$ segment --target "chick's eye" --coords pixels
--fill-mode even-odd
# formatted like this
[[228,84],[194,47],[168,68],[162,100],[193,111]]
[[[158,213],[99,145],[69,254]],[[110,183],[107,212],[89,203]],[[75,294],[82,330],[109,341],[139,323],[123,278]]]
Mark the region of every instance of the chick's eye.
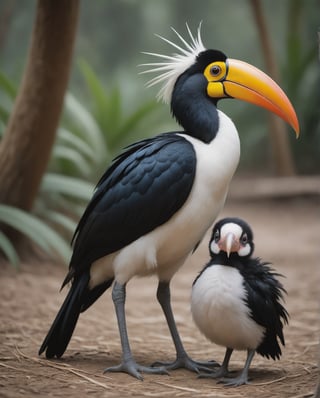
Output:
[[211,75],[213,76],[217,76],[219,75],[221,71],[221,67],[217,65],[213,65],[210,70]]
[[244,245],[248,242],[248,238],[247,234],[244,234],[241,239],[242,244],[244,244]]
[[219,240],[220,236],[219,231],[216,231],[214,235],[214,241],[217,243]]

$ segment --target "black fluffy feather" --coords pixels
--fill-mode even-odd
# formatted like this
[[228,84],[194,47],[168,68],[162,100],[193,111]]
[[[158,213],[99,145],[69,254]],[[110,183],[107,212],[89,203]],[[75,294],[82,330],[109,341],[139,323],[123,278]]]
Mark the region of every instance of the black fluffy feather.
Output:
[[282,354],[279,341],[285,346],[283,331],[283,324],[288,322],[288,313],[281,303],[283,296],[286,292],[282,284],[276,278],[282,275],[275,272],[266,262],[262,262],[259,258],[249,260],[239,270],[244,278],[244,284],[247,294],[247,303],[250,309],[253,320],[262,326],[266,328],[264,339],[258,347],[256,351],[263,356],[274,359],[279,359]]

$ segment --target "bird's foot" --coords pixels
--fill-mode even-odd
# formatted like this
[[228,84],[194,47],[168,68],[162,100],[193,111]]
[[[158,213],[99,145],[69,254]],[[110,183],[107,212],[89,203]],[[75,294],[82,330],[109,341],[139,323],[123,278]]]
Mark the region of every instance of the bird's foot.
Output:
[[212,367],[219,367],[220,365],[215,361],[214,360],[206,362],[199,361],[195,361],[192,359],[186,354],[185,355],[177,357],[177,359],[173,362],[156,362],[151,365],[152,367],[156,366],[158,367],[159,366],[163,367],[168,370],[172,370],[184,368],[194,372],[196,373],[205,372],[212,372]]
[[234,378],[232,378],[224,377],[217,382],[217,383],[221,383],[225,385],[223,386],[230,387],[235,387],[247,384],[249,384],[248,379],[249,378],[245,375],[240,374],[238,377]]
[[140,380],[143,380],[143,377],[140,372],[148,374],[160,374],[169,375],[169,374],[165,367],[148,367],[137,364],[133,359],[124,361],[119,365],[111,367],[105,369],[103,373],[112,372],[121,372],[126,373]]
[[221,378],[226,378],[233,372],[230,372],[225,368],[222,366],[216,371],[212,371],[209,373],[200,373],[198,376],[198,378],[210,378],[214,379]]

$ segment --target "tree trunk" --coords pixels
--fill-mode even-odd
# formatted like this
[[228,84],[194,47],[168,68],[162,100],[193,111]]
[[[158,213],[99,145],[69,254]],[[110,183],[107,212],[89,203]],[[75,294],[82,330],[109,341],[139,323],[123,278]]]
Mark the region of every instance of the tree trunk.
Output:
[[[291,176],[295,174],[294,164],[290,147],[289,138],[287,134],[286,124],[275,115],[270,113],[269,116],[269,127],[271,147],[275,171],[277,175],[286,176]],[[260,0],[250,0],[261,43],[263,54],[265,59],[267,72],[274,80],[280,82],[279,73],[275,59],[274,50],[273,52],[271,42],[263,12]]]
[[63,104],[64,96],[68,81],[77,24],[79,0],[38,0],[36,15],[26,67],[22,81],[0,148],[0,202],[29,211],[32,207],[40,185],[42,177],[47,167],[55,137]]

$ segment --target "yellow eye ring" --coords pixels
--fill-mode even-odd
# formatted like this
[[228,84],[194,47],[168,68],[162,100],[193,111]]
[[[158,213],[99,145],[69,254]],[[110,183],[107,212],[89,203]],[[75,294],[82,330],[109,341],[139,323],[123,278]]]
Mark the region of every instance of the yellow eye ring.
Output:
[[209,82],[218,81],[222,81],[225,77],[227,73],[227,68],[226,63],[221,61],[217,61],[217,62],[212,63],[207,66],[204,71],[204,75],[208,81]]

